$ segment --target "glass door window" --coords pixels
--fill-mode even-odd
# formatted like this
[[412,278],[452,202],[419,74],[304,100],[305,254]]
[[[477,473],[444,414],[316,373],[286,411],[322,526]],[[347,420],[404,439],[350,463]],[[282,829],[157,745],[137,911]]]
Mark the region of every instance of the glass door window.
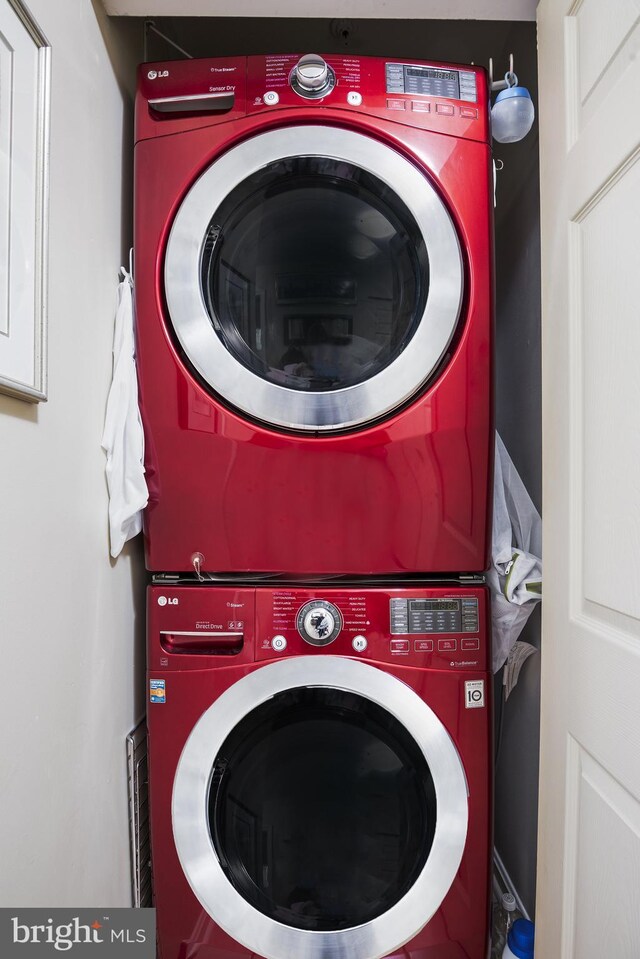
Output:
[[334,391],[365,381],[389,365],[406,348],[422,316],[428,291],[428,260],[425,244],[413,215],[392,189],[356,165],[324,157],[297,157],[276,161],[243,180],[226,198],[209,223],[202,259],[202,288],[211,323],[227,350],[244,366],[266,380],[297,390]]
[[359,959],[387,955],[416,935],[441,905],[458,871],[465,846],[468,820],[467,785],[460,758],[445,727],[421,697],[396,677],[363,662],[331,655],[288,658],[259,667],[234,683],[204,712],[188,736],[175,775],[172,803],[173,838],[183,871],[204,909],[232,938],[266,959],[323,959],[334,954]]
[[461,250],[452,219],[429,178],[398,152],[371,137],[338,128],[302,126],[269,131],[238,144],[213,162],[189,190],[173,222],[166,251],[164,274],[167,315],[187,361],[212,393],[247,415],[277,428],[316,431],[345,430],[389,415],[427,385],[444,360],[460,319],[463,285]]
[[388,711],[360,696],[343,690],[304,687],[283,692],[251,711],[226,739],[216,759],[210,788],[209,822],[216,853],[230,882],[246,901],[270,918],[303,930],[336,930],[359,926],[385,913],[407,892],[421,872],[431,849],[437,815],[433,780],[422,752],[404,727]]

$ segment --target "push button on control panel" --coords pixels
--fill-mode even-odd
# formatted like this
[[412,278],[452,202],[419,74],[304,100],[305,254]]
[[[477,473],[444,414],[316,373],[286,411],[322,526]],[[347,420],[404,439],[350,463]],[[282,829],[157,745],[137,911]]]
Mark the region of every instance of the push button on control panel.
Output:
[[417,652],[432,652],[434,647],[434,640],[414,640],[414,650]]
[[277,652],[280,652],[285,650],[287,646],[287,641],[285,637],[281,635],[276,635],[278,636],[274,636],[271,642],[272,649]]
[[477,102],[477,95],[476,76],[473,71],[460,71],[459,76],[459,98],[466,101]]
[[350,91],[347,95],[347,101],[349,105],[354,106],[360,106],[362,103],[362,95],[357,91]]
[[279,100],[279,94],[275,91],[268,91],[264,94],[263,99],[264,103],[268,105],[274,105],[278,104]]
[[366,638],[362,635],[358,635],[353,638],[352,642],[352,646],[355,652],[363,652],[367,649],[368,643]]
[[391,110],[397,110],[404,111],[406,108],[406,101],[402,99],[390,99],[388,98],[386,102],[387,108]]
[[461,639],[461,650],[466,651],[478,651],[480,648],[480,643],[479,638],[471,639]]
[[429,102],[423,101],[411,101],[411,107],[412,111],[417,112],[429,113],[431,106]]
[[444,640],[438,640],[438,652],[452,652],[457,650],[457,640],[453,639],[448,639]]
[[461,600],[462,610],[462,632],[478,632],[478,607],[477,600],[473,598],[466,598]]
[[410,650],[410,640],[391,640],[390,645],[390,651],[393,653],[408,653]]
[[436,113],[441,115],[454,116],[454,105],[449,104],[436,103]]

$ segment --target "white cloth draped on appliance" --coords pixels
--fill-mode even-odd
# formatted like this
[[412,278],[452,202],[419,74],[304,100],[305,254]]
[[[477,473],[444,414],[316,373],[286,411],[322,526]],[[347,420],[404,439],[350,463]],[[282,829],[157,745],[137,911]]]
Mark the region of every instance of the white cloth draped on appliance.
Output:
[[118,286],[113,351],[113,374],[107,404],[102,446],[107,455],[106,474],[109,496],[110,553],[114,558],[119,555],[125,543],[142,530],[142,512],[149,499],[144,466],[144,435],[138,404],[138,387],[135,360],[132,277],[122,268],[124,279]]
[[497,672],[505,662],[534,607],[542,599],[542,567],[541,552],[542,542],[541,519],[500,437],[496,432],[492,546],[492,560],[487,579],[491,592],[492,622],[493,671]]

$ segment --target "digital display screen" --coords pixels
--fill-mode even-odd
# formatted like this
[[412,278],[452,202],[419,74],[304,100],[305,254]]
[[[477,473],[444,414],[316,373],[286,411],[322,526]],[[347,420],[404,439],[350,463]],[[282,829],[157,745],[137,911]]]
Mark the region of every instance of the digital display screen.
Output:
[[440,80],[451,81],[457,81],[458,76],[457,71],[445,71],[431,68],[413,67],[406,67],[406,75],[409,77],[421,77]]
[[473,70],[459,70],[433,66],[423,66],[415,64],[387,63],[385,68],[386,72],[386,93],[391,94],[403,94],[451,99],[459,99],[476,103],[477,95],[476,75]]
[[459,601],[435,600],[410,600],[410,607],[411,611],[459,611]]

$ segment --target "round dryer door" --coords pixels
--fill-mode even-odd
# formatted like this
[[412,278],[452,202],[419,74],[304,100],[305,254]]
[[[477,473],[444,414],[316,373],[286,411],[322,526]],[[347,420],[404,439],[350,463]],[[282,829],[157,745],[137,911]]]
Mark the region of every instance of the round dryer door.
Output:
[[310,431],[328,431],[357,427],[390,414],[425,386],[445,355],[459,320],[464,280],[460,248],[453,222],[432,183],[402,155],[370,137],[337,128],[301,126],[262,133],[232,148],[209,167],[186,195],[171,228],[165,259],[165,289],[170,321],[189,361],[210,389],[243,413],[277,428]]
[[375,959],[389,954],[416,935],[438,909],[457,874],[466,841],[468,815],[466,781],[461,761],[444,726],[420,697],[399,680],[365,663],[332,656],[295,658],[263,666],[235,684],[204,713],[192,731],[180,759],[174,783],[172,813],[175,842],[183,870],[196,896],[209,915],[233,938],[266,959],[322,959],[348,956],[352,959]]

